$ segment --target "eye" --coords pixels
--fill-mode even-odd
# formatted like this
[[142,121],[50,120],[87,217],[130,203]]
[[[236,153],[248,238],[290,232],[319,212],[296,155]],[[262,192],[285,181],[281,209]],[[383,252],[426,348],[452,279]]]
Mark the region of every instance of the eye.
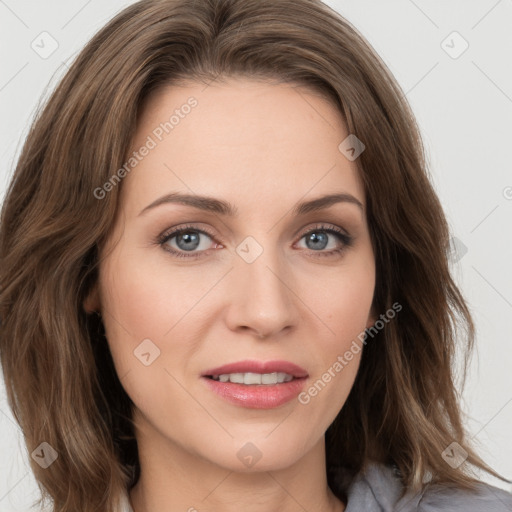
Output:
[[[184,258],[196,258],[205,256],[207,252],[211,247],[214,235],[205,229],[200,229],[192,225],[187,225],[162,234],[157,241],[163,248],[174,256]],[[326,257],[339,255],[347,249],[353,244],[353,237],[334,225],[318,225],[306,232],[300,238],[300,242],[305,238],[306,248],[313,253],[314,257]],[[223,246],[215,242],[215,248],[219,248]]]
[[[353,244],[353,237],[335,226],[329,225],[330,226],[319,225],[303,234],[300,240],[305,239],[306,247],[316,253],[314,256],[325,257],[339,255],[347,249]],[[326,251],[325,250],[329,244],[329,237],[334,238],[334,240],[331,244],[330,250]]]
[[204,254],[211,244],[208,240],[214,236],[205,230],[199,229],[193,226],[185,226],[162,235],[159,240],[160,245],[166,250],[177,257],[183,257],[196,258]]

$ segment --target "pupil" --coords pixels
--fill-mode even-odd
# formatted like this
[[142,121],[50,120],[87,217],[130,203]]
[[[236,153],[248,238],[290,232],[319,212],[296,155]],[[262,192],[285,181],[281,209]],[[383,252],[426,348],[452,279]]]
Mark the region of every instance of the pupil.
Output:
[[[192,232],[187,232],[181,234],[177,236],[177,245],[182,249],[186,251],[192,250],[198,247],[199,241],[199,234]],[[179,243],[184,240],[186,244],[188,242],[193,242],[193,245],[183,245]]]
[[[327,237],[326,233],[319,233],[319,235],[315,233],[313,233],[308,237],[308,241],[310,241],[314,243],[313,247],[312,248],[320,249],[324,249],[326,247],[327,243]],[[320,244],[317,243],[320,242]]]

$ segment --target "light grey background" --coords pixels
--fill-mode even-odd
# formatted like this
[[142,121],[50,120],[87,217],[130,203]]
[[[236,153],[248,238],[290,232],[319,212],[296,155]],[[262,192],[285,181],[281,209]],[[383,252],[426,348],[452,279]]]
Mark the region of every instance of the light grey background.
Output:
[[[477,325],[478,344],[464,398],[468,426],[485,460],[505,477],[512,479],[512,379],[511,375],[512,351],[512,167],[510,153],[512,140],[512,0],[449,1],[403,0],[373,1],[365,0],[337,1],[326,2],[347,18],[371,43],[397,78],[415,112],[424,138],[435,185],[456,238],[454,256],[454,274],[468,300]],[[0,1],[0,114],[2,120],[0,138],[0,193],[2,198],[36,105],[43,94],[48,94],[66,70],[66,63],[75,57],[88,39],[116,13],[130,3],[122,0]],[[25,511],[38,495],[37,485],[28,467],[28,457],[21,433],[8,409],[3,381],[0,385],[0,511]],[[482,475],[483,480],[512,491],[510,485]],[[52,50],[53,39],[59,45],[51,55],[39,55]]]

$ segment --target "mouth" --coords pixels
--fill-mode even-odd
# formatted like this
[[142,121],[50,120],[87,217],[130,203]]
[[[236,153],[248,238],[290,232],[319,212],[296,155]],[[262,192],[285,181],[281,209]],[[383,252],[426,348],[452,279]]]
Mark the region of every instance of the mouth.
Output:
[[280,406],[296,397],[303,388],[309,375],[304,369],[290,362],[280,361],[263,362],[255,361],[244,361],[233,363],[209,370],[201,375],[202,379],[210,389],[219,396],[231,403],[243,407],[258,409],[268,409]]
[[248,373],[234,373],[214,375],[207,375],[206,377],[219,382],[230,382],[235,384],[254,385],[274,385],[292,381],[297,378],[289,374],[282,372],[276,372],[260,374],[261,373],[246,372]]

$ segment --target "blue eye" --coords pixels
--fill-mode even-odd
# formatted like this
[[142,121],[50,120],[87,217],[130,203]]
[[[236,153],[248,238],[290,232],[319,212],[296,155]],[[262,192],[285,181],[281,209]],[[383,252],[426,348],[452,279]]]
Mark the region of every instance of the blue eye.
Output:
[[[211,245],[214,239],[213,235],[202,229],[197,228],[192,225],[188,225],[164,234],[159,237],[158,243],[168,252],[177,257],[192,258],[203,257]],[[347,249],[353,244],[353,237],[337,227],[330,225],[329,226],[319,225],[303,234],[299,240],[306,239],[306,248],[309,249],[314,257],[326,257],[339,255]],[[325,250],[328,245],[330,237],[335,238],[334,247],[329,250]],[[210,242],[206,241],[210,238]]]
[[[202,247],[200,251],[195,250],[199,248],[205,237],[212,238],[210,234],[205,231],[197,229],[192,226],[187,226],[175,230],[163,236],[159,242],[168,252],[179,257],[196,257],[200,254],[186,254],[194,251],[203,253],[209,247]],[[170,242],[175,238],[175,247],[173,247]]]
[[[323,257],[335,256],[340,254],[353,245],[353,237],[335,227],[318,226],[302,235],[301,239],[306,238],[306,247],[316,253],[314,256]],[[334,236],[337,240],[339,245],[341,241],[341,246],[335,247],[328,251],[324,250],[329,242],[329,235]]]

